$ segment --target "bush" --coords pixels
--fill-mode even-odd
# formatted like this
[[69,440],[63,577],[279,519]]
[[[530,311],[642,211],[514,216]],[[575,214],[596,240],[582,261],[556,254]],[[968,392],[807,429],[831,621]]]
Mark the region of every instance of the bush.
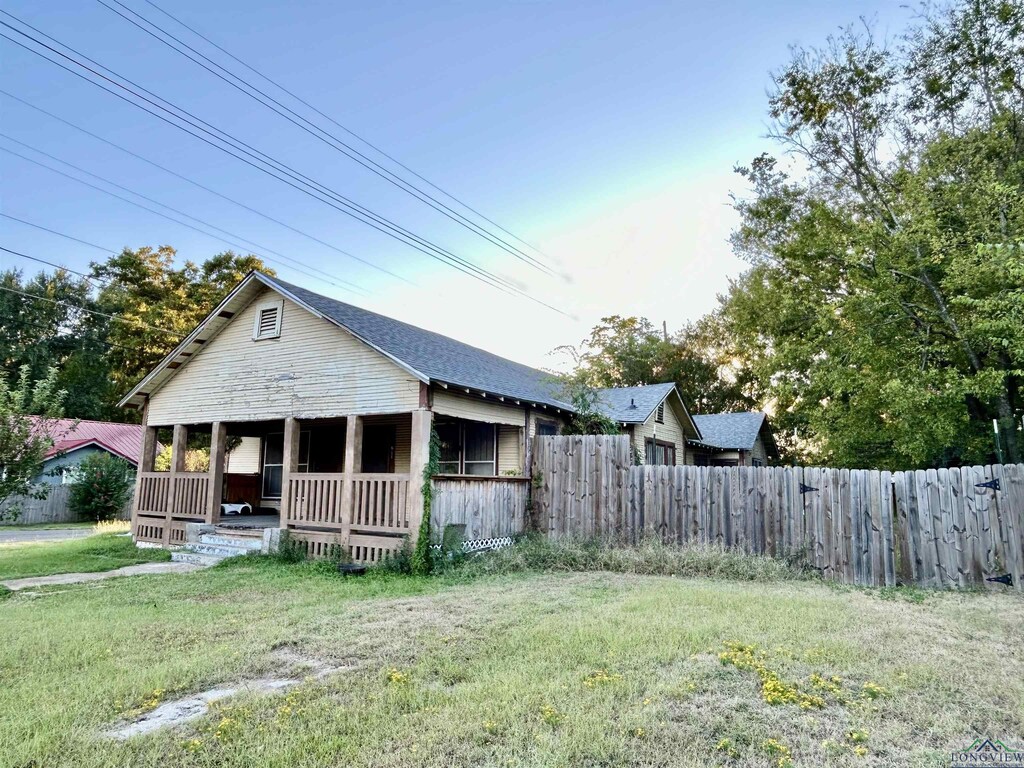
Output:
[[71,510],[86,519],[98,521],[111,520],[123,514],[131,498],[135,480],[135,470],[127,461],[103,452],[89,455],[78,465],[70,490],[68,503]]
[[690,577],[698,576],[729,579],[770,581],[813,578],[813,571],[779,558],[744,553],[705,544],[667,545],[656,539],[645,540],[635,545],[616,546],[598,539],[576,539],[550,541],[537,533],[521,537],[515,545],[490,553],[483,553],[467,558],[460,570],[468,575],[485,575],[524,571],[558,571],[562,572],[595,571]]

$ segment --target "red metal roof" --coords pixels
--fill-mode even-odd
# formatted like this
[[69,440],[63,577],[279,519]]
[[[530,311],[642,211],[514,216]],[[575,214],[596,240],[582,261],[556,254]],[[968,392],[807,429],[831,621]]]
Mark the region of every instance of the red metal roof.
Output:
[[51,437],[55,439],[55,444],[47,453],[45,458],[50,458],[57,454],[74,450],[89,444],[94,444],[137,465],[142,450],[143,430],[142,425],[83,420],[78,421],[71,419],[59,419],[51,423],[49,430]]

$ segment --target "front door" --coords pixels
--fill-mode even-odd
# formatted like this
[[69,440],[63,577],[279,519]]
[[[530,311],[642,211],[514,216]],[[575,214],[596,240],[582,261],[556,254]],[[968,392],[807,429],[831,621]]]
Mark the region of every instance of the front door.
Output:
[[362,471],[366,473],[393,473],[395,469],[396,430],[394,425],[365,425],[363,435]]

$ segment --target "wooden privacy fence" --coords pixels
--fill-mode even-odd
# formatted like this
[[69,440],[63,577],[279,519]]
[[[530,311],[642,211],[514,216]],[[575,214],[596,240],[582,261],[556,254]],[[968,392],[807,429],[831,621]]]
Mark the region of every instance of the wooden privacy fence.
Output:
[[827,578],[858,585],[892,585],[898,582],[947,587],[987,584],[984,579],[1010,573],[1018,590],[1024,581],[1024,464],[899,472],[799,467],[753,468],[743,467],[633,466],[627,438],[619,436],[536,437],[533,468],[538,478],[533,495],[533,525],[550,537],[597,536],[632,542],[649,535],[674,543],[699,542],[770,555],[800,554]]
[[435,539],[440,540],[446,525],[465,525],[465,541],[475,541],[512,536],[525,530],[530,480],[526,478],[500,477],[439,477],[433,479],[434,494],[431,511],[431,529]]
[[[55,485],[50,488],[46,498],[40,499],[19,496],[10,498],[0,504],[0,524],[21,525],[48,523],[75,522],[81,518],[69,508],[68,501],[70,490],[70,485]],[[131,509],[129,503],[117,519],[130,519]],[[18,515],[12,520],[4,519],[11,514],[16,510]]]

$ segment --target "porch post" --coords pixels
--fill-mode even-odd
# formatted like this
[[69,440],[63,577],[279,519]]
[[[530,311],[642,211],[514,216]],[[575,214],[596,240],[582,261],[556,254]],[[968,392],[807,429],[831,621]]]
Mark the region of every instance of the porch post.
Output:
[[352,520],[354,516],[354,475],[360,473],[362,469],[361,465],[363,436],[363,420],[361,416],[351,415],[346,418],[346,432],[340,515],[342,524],[341,543],[343,548],[348,545]]
[[407,505],[411,541],[415,545],[424,511],[422,491],[423,485],[423,472],[429,460],[429,445],[432,427],[432,411],[422,408],[411,412],[412,419],[410,457],[410,478]]
[[154,467],[156,451],[156,429],[148,426],[148,398],[142,407],[142,442],[138,465],[135,485],[130,513],[131,519],[131,529],[134,538],[137,532],[137,518],[139,510],[140,496],[143,483],[142,474],[154,471]]
[[281,512],[281,521],[282,527],[286,527],[288,521],[291,516],[291,505],[292,501],[291,482],[292,474],[297,472],[298,466],[300,427],[298,420],[293,417],[287,417],[284,422]]
[[226,444],[227,425],[223,422],[218,421],[211,424],[210,462],[209,471],[208,494],[206,502],[205,522],[209,524],[219,523],[220,518],[220,507],[223,496],[223,485]]
[[169,546],[170,540],[171,522],[177,506],[177,475],[185,471],[185,456],[187,448],[188,426],[176,423],[173,428],[172,448],[167,509],[163,528],[162,541],[163,546]]

